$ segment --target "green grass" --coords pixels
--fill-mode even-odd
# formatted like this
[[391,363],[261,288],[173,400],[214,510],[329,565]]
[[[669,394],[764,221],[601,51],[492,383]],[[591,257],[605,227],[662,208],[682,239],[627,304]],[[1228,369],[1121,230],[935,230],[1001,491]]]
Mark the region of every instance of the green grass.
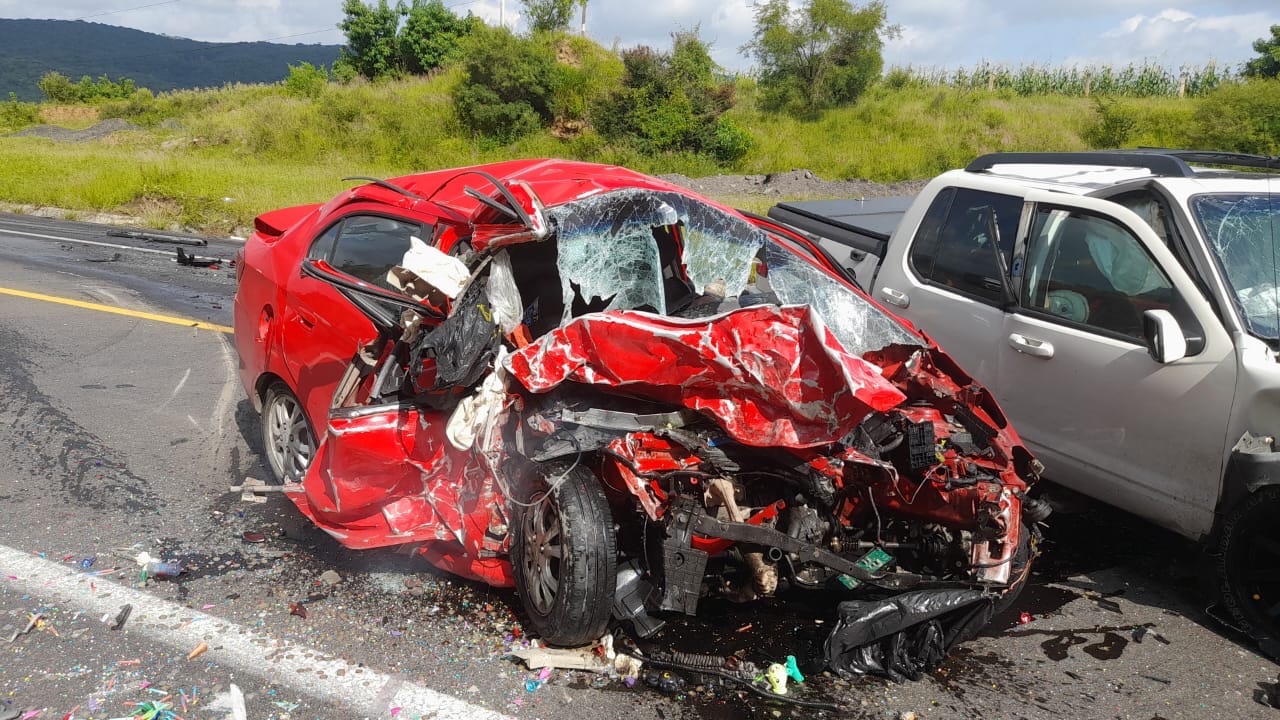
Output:
[[[895,88],[885,82],[855,105],[805,120],[756,111],[752,82],[740,82],[739,103],[729,114],[756,138],[755,148],[733,166],[724,167],[705,157],[686,154],[644,155],[628,147],[610,145],[590,131],[573,139],[559,139],[546,130],[505,146],[467,138],[454,117],[449,93],[460,78],[456,70],[420,80],[328,86],[317,100],[288,95],[281,86],[236,86],[134,98],[101,106],[103,117],[123,117],[146,128],[97,142],[64,144],[33,138],[0,137],[0,200],[84,211],[120,211],[140,216],[149,224],[221,232],[244,231],[257,213],[284,206],[326,200],[348,184],[339,179],[348,175],[393,176],[413,172],[520,157],[562,157],[624,165],[649,173],[679,172],[694,177],[722,172],[765,173],[807,167],[823,178],[886,181],[923,178],[962,165],[981,153],[1002,150],[1075,150],[1090,147],[1083,138],[1099,116],[1094,99],[906,84]],[[1175,98],[1126,98],[1113,107],[1135,120],[1128,144],[1177,145],[1194,113],[1195,99]]]

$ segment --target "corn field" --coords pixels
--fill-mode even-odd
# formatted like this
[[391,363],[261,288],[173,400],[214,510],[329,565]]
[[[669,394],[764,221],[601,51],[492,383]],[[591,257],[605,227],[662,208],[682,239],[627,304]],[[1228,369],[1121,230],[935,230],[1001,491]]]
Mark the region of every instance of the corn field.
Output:
[[1055,67],[1032,65],[1012,67],[984,62],[970,69],[924,69],[895,67],[888,71],[884,80],[891,86],[948,87],[959,89],[983,89],[993,91],[1011,91],[1020,96],[1037,95],[1155,97],[1194,97],[1206,94],[1224,82],[1234,79],[1235,73],[1211,61],[1202,66],[1183,65],[1177,70],[1156,64],[1131,64],[1121,67],[1103,66],[1063,66]]

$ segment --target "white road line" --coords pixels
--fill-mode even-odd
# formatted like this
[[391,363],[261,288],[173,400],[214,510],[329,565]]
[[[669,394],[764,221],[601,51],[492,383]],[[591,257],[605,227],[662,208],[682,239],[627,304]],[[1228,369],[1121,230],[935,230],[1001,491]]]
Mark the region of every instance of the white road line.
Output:
[[163,255],[169,257],[176,257],[176,252],[171,250],[157,250],[126,245],[84,240],[44,234],[12,230],[0,227],[0,234],[7,234],[60,241],[95,246],[127,250],[139,252]]
[[[206,657],[220,664],[290,688],[318,700],[369,713],[383,688],[402,677],[383,674],[327,655],[315,649],[292,642],[173,603],[102,577],[92,577],[98,591],[90,590],[90,578],[61,565],[0,544],[0,583],[26,594],[55,599],[60,604],[82,609],[92,616],[117,613],[125,603],[134,605],[128,627],[156,642],[166,644],[182,655],[203,641],[211,647]],[[504,715],[405,680],[377,713],[382,715],[390,707],[403,707],[406,716],[418,714],[439,720],[506,719]]]

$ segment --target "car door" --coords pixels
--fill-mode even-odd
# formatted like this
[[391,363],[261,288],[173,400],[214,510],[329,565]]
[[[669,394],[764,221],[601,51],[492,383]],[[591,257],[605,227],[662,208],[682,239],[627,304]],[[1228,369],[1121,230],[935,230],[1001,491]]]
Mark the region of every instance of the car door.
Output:
[[1010,263],[1023,209],[1022,197],[978,189],[946,187],[937,194],[919,222],[909,246],[896,263],[886,263],[876,279],[874,297],[924,331],[969,373],[995,392],[999,357],[990,350],[1003,341],[1005,297],[1001,282],[1001,263]]
[[[295,391],[304,406],[316,432],[322,436],[335,387],[358,349],[377,335],[377,330],[367,317],[329,283],[299,272],[289,277],[282,327],[283,354],[286,365],[293,377]],[[387,270],[401,262],[413,236],[430,240],[430,230],[414,219],[388,214],[383,206],[354,206],[316,235],[305,255],[307,259],[325,261],[340,274],[380,287],[390,288],[386,281]]]
[[[1020,300],[1005,316],[1003,337],[991,351],[1000,358],[995,393],[1019,432],[1046,465],[1048,478],[1193,537],[1210,529],[1222,471],[1222,448],[1234,391],[1236,371],[1231,341],[1197,287],[1154,231],[1134,213],[1109,201],[1032,190],[1026,197],[1031,215],[1016,250],[1011,279]],[[1160,365],[1149,354],[1143,333],[1143,311],[1162,308],[1174,313],[1189,341],[1188,357]]]

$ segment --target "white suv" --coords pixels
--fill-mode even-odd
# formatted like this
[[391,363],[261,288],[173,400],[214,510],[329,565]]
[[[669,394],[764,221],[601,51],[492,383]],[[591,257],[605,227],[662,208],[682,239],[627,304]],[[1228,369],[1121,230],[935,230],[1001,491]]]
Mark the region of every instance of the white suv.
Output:
[[1047,469],[1045,477],[1211,545],[1224,602],[1238,623],[1272,656],[1280,655],[1280,456],[1274,441],[1280,433],[1280,158],[1205,152],[1142,150],[1086,153],[1004,153],[988,155],[932,181],[901,218],[872,277],[863,264],[857,270],[873,295],[922,328],[992,392]]

